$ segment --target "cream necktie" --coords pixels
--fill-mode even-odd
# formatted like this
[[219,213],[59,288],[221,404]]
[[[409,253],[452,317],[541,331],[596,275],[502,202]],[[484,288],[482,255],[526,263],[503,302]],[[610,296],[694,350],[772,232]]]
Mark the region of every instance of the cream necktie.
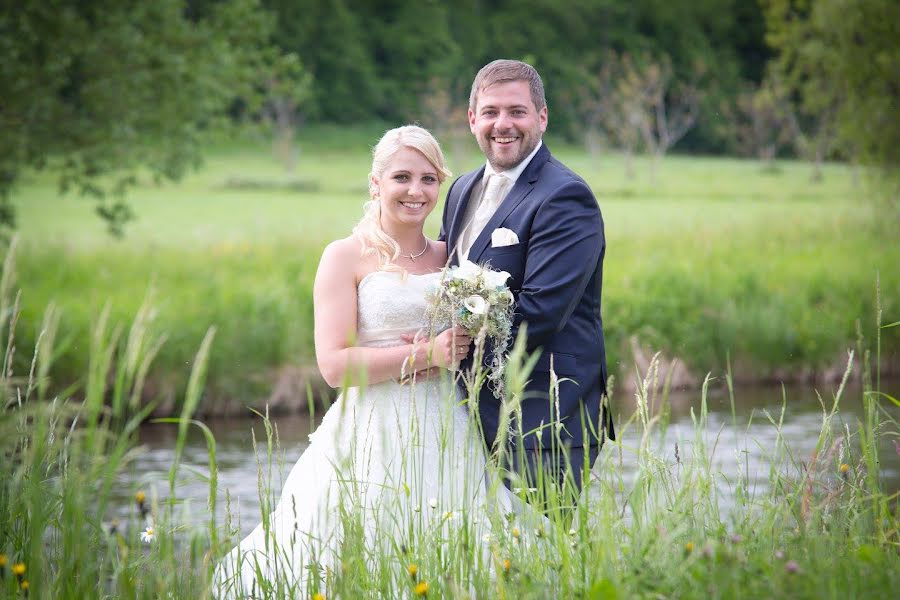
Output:
[[466,230],[461,244],[462,258],[467,259],[472,246],[505,197],[505,190],[510,179],[500,174],[489,174],[485,183],[483,194],[469,225]]

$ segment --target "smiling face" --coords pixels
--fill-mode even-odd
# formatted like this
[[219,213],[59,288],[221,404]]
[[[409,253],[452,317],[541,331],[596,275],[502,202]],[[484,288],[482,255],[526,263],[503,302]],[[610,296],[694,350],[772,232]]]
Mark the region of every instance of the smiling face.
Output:
[[478,92],[474,109],[468,111],[470,128],[481,149],[494,169],[498,171],[503,171],[515,167],[531,153],[538,144],[547,125],[547,106],[537,110],[532,99],[529,86],[526,81],[517,80],[492,84]]
[[412,225],[422,226],[425,220],[436,205],[438,196],[440,183],[437,168],[418,150],[404,146],[394,153],[380,176],[372,176],[372,184],[377,193],[381,209],[381,227],[389,233],[399,227],[406,227]]

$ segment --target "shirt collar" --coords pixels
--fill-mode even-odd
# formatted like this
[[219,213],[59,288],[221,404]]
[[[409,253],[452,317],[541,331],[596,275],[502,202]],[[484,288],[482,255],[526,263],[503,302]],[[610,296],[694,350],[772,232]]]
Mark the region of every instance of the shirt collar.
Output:
[[522,173],[542,146],[542,140],[539,140],[539,142],[530,154],[516,166],[508,170],[499,172],[495,171],[488,161],[484,173],[483,182],[490,175],[499,174],[511,180],[512,184],[514,185]]

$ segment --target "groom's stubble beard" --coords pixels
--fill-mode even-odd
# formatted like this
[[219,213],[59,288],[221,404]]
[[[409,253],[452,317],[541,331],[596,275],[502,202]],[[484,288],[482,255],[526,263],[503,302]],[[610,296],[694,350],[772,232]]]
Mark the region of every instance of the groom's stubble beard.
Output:
[[[479,146],[483,153],[494,170],[499,171],[505,171],[515,167],[523,161],[535,148],[541,140],[541,133],[533,134],[535,132],[521,131],[515,128],[509,131],[500,133],[492,132],[487,135],[477,135],[476,138]],[[501,157],[494,150],[490,136],[501,137],[510,133],[520,136],[519,149],[512,157]]]

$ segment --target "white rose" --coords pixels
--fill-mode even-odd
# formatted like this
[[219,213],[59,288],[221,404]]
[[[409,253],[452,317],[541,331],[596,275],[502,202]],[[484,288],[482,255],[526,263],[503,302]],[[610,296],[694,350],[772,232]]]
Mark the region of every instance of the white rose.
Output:
[[495,271],[488,269],[484,269],[484,275],[485,285],[490,288],[496,288],[504,286],[510,277],[510,273],[503,271]]
[[451,276],[455,279],[460,279],[475,284],[479,275],[482,273],[482,268],[477,264],[467,260],[465,260],[451,271]]
[[464,304],[465,308],[471,313],[477,315],[484,315],[488,310],[488,304],[480,295],[473,295],[465,299]]

